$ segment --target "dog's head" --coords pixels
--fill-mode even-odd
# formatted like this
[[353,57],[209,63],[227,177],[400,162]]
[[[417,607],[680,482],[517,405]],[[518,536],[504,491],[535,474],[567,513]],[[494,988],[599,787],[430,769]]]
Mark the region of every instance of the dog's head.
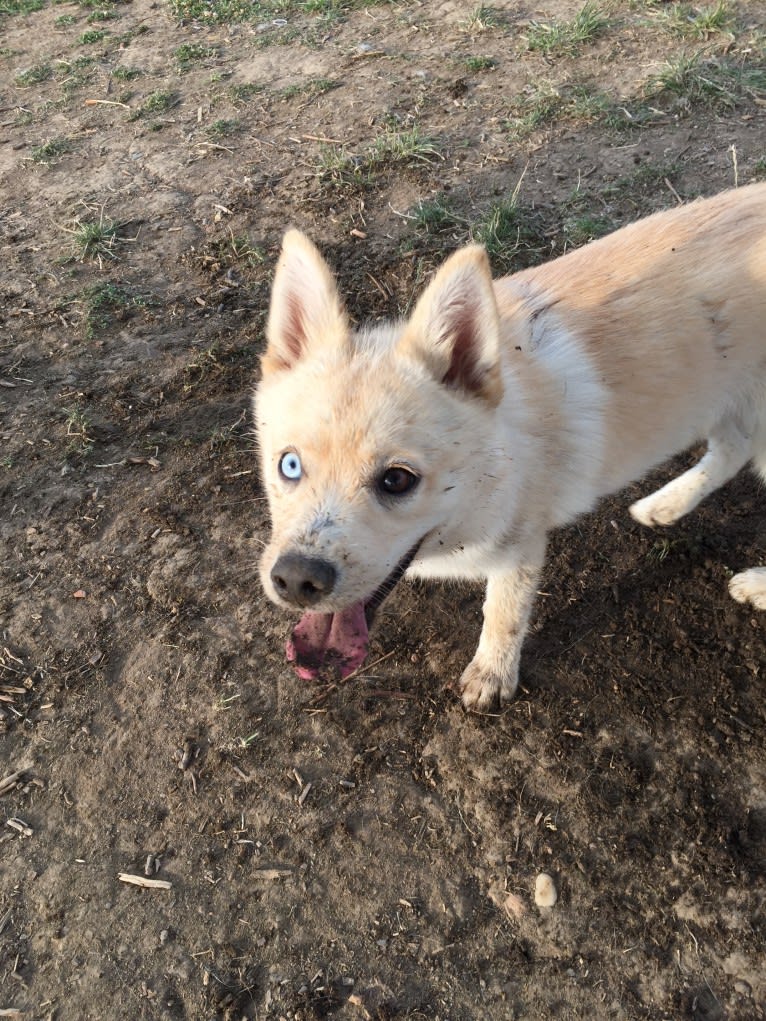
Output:
[[333,663],[345,674],[358,667],[365,655],[370,617],[419,552],[434,551],[447,539],[457,503],[471,500],[470,486],[485,453],[491,428],[482,425],[502,398],[502,385],[498,353],[498,316],[486,254],[474,246],[454,254],[436,275],[407,322],[352,330],[331,272],[312,242],[295,230],[287,232],[274,281],[261,379],[256,392],[256,418],[263,476],[272,518],[272,537],[262,557],[261,578],[267,595],[280,605],[306,611],[287,648],[303,676],[314,676],[321,666]]

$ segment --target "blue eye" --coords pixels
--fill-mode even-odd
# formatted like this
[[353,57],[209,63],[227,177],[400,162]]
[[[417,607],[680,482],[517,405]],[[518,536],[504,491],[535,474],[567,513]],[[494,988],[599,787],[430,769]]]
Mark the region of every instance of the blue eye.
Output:
[[281,456],[278,467],[281,476],[288,481],[296,481],[300,479],[302,475],[302,467],[300,459],[297,453],[293,451],[288,451]]

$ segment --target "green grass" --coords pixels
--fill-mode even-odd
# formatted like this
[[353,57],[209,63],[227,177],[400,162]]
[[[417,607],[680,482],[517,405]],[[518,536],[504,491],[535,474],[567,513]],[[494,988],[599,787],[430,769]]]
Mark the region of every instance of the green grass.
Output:
[[178,47],[172,52],[180,71],[185,72],[189,70],[193,65],[215,55],[216,51],[214,47],[206,46],[201,44],[189,43],[184,43]]
[[92,339],[106,329],[113,320],[123,320],[128,309],[146,306],[146,299],[133,295],[125,288],[110,282],[98,284],[85,290],[82,295],[83,315],[83,331],[86,339]]
[[35,65],[16,75],[14,81],[17,87],[24,88],[28,88],[47,81],[53,77],[53,68],[48,63],[44,63]]
[[337,88],[341,85],[341,81],[323,78],[313,78],[301,83],[285,87],[277,92],[276,95],[283,100],[288,100],[300,96],[311,99],[324,94]]
[[63,155],[72,150],[72,145],[71,140],[64,138],[57,138],[46,142],[39,146],[33,148],[31,155],[33,162],[43,165],[49,166],[58,162]]
[[57,76],[67,98],[91,81],[95,72],[95,57],[84,55],[72,61],[60,61],[57,70]]
[[593,41],[605,31],[609,24],[609,19],[601,7],[592,0],[588,0],[577,14],[570,21],[554,22],[532,22],[528,30],[527,43],[529,49],[545,54],[574,55],[578,53],[583,44]]
[[434,141],[420,134],[419,129],[414,127],[404,131],[389,130],[375,140],[360,153],[349,152],[345,147],[325,147],[320,150],[317,171],[324,180],[329,179],[340,184],[369,184],[376,174],[388,167],[409,168],[430,163],[442,157]]
[[433,236],[457,232],[458,238],[467,237],[468,220],[457,213],[452,207],[447,197],[437,197],[432,199],[420,201],[413,209],[410,214],[413,224],[418,232]]
[[92,425],[89,415],[77,404],[70,408],[63,409],[65,415],[66,435],[69,440],[68,453],[81,453],[85,451],[95,442],[91,433]]
[[56,18],[54,24],[58,27],[64,28],[69,26],[75,23],[77,19],[73,15],[69,14],[65,14]]
[[258,83],[248,82],[250,83],[242,83],[231,85],[228,90],[230,96],[233,101],[239,103],[245,103],[249,102],[256,96],[265,92],[265,85]]
[[106,30],[98,29],[85,31],[79,38],[80,44],[89,45],[94,44],[102,41],[108,34]]
[[73,228],[65,228],[66,232],[70,234],[72,239],[73,257],[80,261],[88,259],[93,259],[101,263],[104,258],[116,259],[116,247],[119,242],[120,225],[105,215],[102,209],[97,220],[76,220]]
[[41,10],[46,4],[46,0],[0,0],[0,15],[29,14]]
[[585,212],[568,218],[564,223],[564,234],[566,242],[568,248],[578,247],[590,241],[610,233],[614,228],[613,222],[607,217]]
[[133,121],[143,117],[156,117],[168,112],[178,101],[174,93],[164,90],[157,90],[147,96],[143,103],[135,110],[130,115],[129,120]]
[[517,190],[508,198],[491,206],[474,226],[472,236],[474,240],[485,247],[494,271],[498,273],[505,273],[540,262],[543,258],[548,246],[542,232],[542,222],[538,214],[519,203]]
[[325,19],[331,19],[355,10],[373,6],[383,0],[168,0],[171,12],[178,20],[196,20],[205,22],[224,23],[247,21],[265,22],[282,16],[315,15]]
[[119,81],[131,81],[143,75],[144,71],[138,68],[118,67],[112,71],[112,77]]
[[204,133],[210,138],[214,140],[220,140],[235,133],[240,129],[241,125],[239,121],[234,119],[219,119],[207,126]]
[[94,9],[87,19],[88,23],[99,23],[116,19],[118,16],[117,12],[112,5],[106,5],[95,10]]
[[474,8],[469,15],[463,26],[469,34],[474,35],[481,33],[496,26],[498,22],[498,16],[496,11],[492,7],[481,5]]
[[647,84],[647,94],[654,97],[671,96],[690,105],[705,105],[714,108],[734,108],[747,99],[761,98],[766,91],[766,63],[739,63],[729,60],[706,59],[699,52],[688,55],[682,55],[667,63],[659,73],[651,78]]
[[703,40],[716,34],[731,31],[734,23],[734,14],[727,0],[720,0],[715,5],[699,8],[687,3],[674,3],[662,12],[662,19],[673,32],[684,37]]
[[417,126],[405,131],[391,131],[377,138],[368,152],[369,161],[373,167],[386,163],[403,166],[411,166],[421,163],[429,163],[442,157],[432,139],[421,135]]
[[464,59],[464,63],[467,70],[473,73],[477,73],[482,71],[494,69],[498,64],[494,58],[483,56],[471,56]]

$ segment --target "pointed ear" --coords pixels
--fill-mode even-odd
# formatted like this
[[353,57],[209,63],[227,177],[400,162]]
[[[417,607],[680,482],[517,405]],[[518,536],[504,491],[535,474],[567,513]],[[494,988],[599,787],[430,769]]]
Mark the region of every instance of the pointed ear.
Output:
[[267,348],[262,358],[262,369],[265,376],[269,372],[292,367],[312,345],[328,342],[341,342],[348,332],[348,323],[332,273],[317,249],[309,239],[298,230],[291,229],[284,236],[282,250],[273,282],[269,315],[266,328]]
[[457,252],[446,261],[420,298],[399,342],[401,352],[422,362],[439,382],[497,404],[503,395],[499,359],[499,316],[486,252],[480,246],[470,246]]

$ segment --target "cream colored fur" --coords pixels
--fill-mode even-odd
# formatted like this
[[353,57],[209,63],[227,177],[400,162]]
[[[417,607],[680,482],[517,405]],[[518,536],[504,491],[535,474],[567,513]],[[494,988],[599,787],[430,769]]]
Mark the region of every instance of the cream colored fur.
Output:
[[[369,596],[419,542],[409,576],[486,579],[484,623],[476,654],[461,678],[464,703],[482,710],[517,688],[520,651],[543,563],[547,534],[699,439],[708,438],[708,451],[696,466],[629,509],[646,525],[667,525],[688,512],[749,462],[766,478],[766,185],[760,183],[652,216],[545,265],[492,282],[484,252],[473,246],[454,254],[434,277],[408,321],[352,330],[326,264],[312,244],[295,230],[288,233],[276,275],[256,411],[263,472],[274,528],[261,565],[266,594],[284,605],[269,576],[276,559],[287,551],[320,558],[338,569],[335,587],[316,609],[335,612]],[[373,482],[388,465],[404,465],[421,479],[413,491],[395,500],[381,500]],[[729,589],[735,598],[766,609],[766,567],[735,574]],[[284,482],[276,467],[284,450],[298,452],[303,472],[300,482]]]

